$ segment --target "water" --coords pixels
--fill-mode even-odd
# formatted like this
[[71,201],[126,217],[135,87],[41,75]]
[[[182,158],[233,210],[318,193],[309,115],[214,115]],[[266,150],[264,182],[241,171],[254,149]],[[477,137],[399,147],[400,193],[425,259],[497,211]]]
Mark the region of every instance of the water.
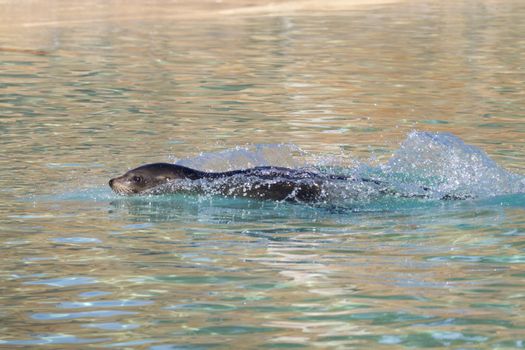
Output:
[[[524,110],[524,3],[516,0],[490,1],[403,2],[362,8],[336,2],[329,7],[307,3],[303,10],[252,9],[244,14],[227,4],[131,5],[125,9],[109,1],[86,7],[78,1],[66,6],[4,3],[0,24],[0,247],[2,251],[0,294],[0,347],[181,349],[234,348],[327,348],[400,349],[429,347],[463,349],[525,347],[523,307],[525,280]],[[413,192],[426,185],[433,195],[423,199],[380,196],[368,192],[358,198],[347,198],[343,188],[331,202],[308,205],[201,196],[176,195],[126,198],[111,193],[107,180],[143,163],[167,160],[213,171],[260,165],[308,167],[327,172],[369,174],[391,182],[399,190]],[[467,200],[437,200],[448,192],[472,196]],[[222,12],[209,16],[209,6]]]

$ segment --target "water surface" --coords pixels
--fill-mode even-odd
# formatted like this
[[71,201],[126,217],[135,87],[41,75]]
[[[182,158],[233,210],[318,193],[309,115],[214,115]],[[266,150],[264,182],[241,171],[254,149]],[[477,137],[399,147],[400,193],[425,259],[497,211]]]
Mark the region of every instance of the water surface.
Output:
[[[0,43],[0,245],[2,256],[0,295],[2,326],[0,347],[77,348],[93,347],[150,349],[325,348],[400,349],[404,348],[524,348],[525,232],[525,198],[521,190],[525,149],[524,97],[525,5],[519,0],[487,1],[410,1],[371,7],[235,13],[201,17],[202,5],[181,4],[179,9],[195,15],[177,16],[176,4],[123,9],[108,1],[89,8],[74,2],[60,9],[54,2],[48,9],[5,3]],[[178,195],[155,197],[123,198],[109,192],[108,179],[144,162],[172,161],[217,171],[256,165],[315,166],[333,170],[383,171],[434,185],[436,190],[460,189],[477,194],[473,200],[457,201],[372,198],[335,205],[306,205]],[[405,178],[393,177],[399,186],[408,186]]]

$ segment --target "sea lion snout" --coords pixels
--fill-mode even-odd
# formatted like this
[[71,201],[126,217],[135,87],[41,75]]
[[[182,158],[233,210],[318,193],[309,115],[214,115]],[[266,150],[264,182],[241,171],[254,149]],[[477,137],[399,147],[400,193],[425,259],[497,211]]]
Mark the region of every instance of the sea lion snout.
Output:
[[109,180],[109,185],[111,189],[115,192],[119,194],[130,194],[138,192],[134,185],[124,176],[119,177],[113,178]]
[[122,179],[121,177],[117,177],[109,180],[109,185],[113,190],[116,186],[121,185],[122,185]]

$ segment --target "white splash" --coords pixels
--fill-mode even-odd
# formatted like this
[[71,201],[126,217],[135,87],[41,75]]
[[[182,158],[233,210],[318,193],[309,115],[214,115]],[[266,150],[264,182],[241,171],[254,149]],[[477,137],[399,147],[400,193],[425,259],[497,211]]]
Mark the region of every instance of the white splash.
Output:
[[237,147],[217,152],[210,152],[202,153],[196,157],[179,159],[176,164],[185,166],[196,169],[207,171],[225,171],[250,168],[260,166],[276,166],[294,168],[304,167],[304,152],[297,146],[289,144],[259,144],[251,146]]
[[410,133],[406,139],[388,162],[381,167],[382,172],[391,176],[400,178],[398,186],[407,185],[411,182],[420,186],[424,185],[437,195],[449,194],[466,195],[474,197],[482,197],[525,192],[525,184],[523,176],[509,172],[497,164],[482,150],[474,146],[465,144],[461,139],[449,133],[436,133],[416,131]]

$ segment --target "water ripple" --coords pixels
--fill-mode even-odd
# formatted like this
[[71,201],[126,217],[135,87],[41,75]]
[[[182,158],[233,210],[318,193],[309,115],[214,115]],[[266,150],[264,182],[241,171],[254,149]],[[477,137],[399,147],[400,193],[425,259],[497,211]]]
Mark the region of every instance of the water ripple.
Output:
[[95,311],[90,311],[71,313],[36,313],[31,315],[31,318],[42,321],[47,320],[61,320],[68,319],[91,318],[104,318],[117,316],[124,315],[133,315],[138,313],[136,312],[127,311],[109,310],[97,310]]
[[57,305],[58,308],[80,308],[101,307],[124,307],[141,306],[153,304],[153,301],[143,300],[113,300],[111,301],[104,301],[82,302],[63,302]]
[[80,276],[76,277],[64,277],[34,281],[23,282],[24,284],[31,285],[47,285],[57,287],[67,287],[81,285],[99,283],[96,279],[88,277],[83,277]]

